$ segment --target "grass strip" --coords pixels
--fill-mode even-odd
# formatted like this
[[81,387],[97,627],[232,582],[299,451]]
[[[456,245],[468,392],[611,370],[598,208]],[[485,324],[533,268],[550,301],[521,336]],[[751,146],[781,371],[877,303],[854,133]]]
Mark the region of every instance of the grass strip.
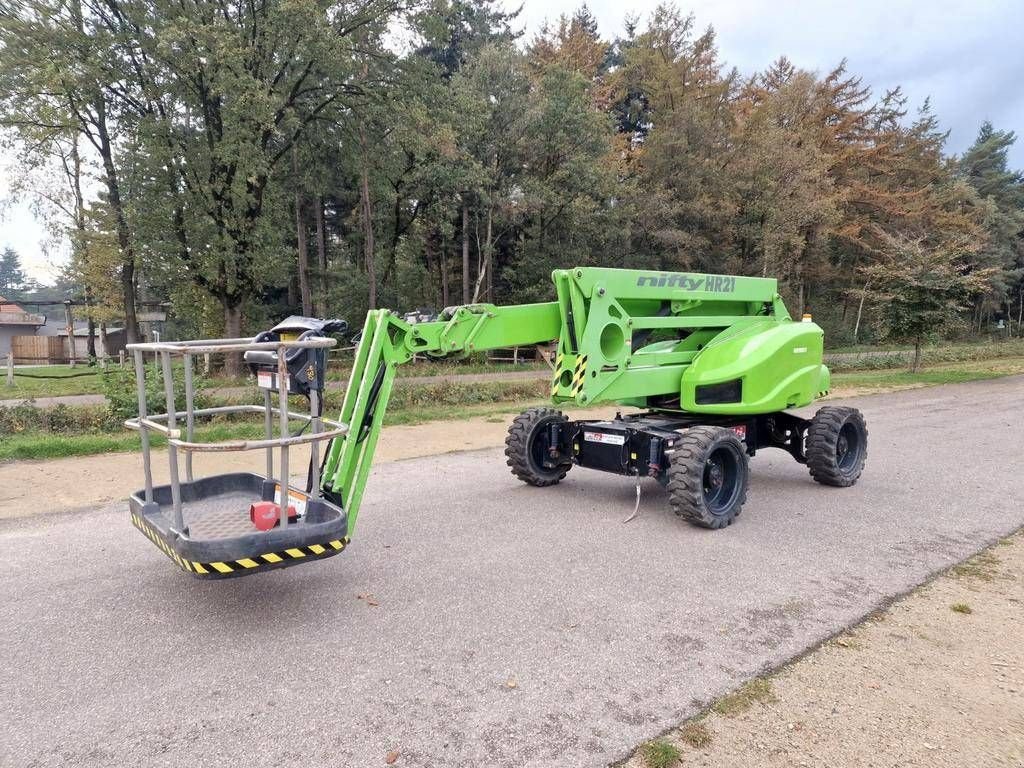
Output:
[[[490,382],[473,384],[454,382],[395,390],[385,416],[384,425],[410,425],[428,422],[481,417],[501,420],[530,406],[546,404],[546,381],[531,382]],[[1024,373],[1024,357],[1001,359],[980,365],[974,362],[950,363],[925,369],[918,373],[888,370],[835,373],[832,379],[833,392],[884,391],[997,378],[1003,376]],[[139,450],[139,437],[133,433],[96,429],[65,433],[28,429],[23,432],[7,435],[0,442],[0,460],[45,459],[97,454],[106,452]],[[197,427],[196,435],[201,441],[262,438],[262,425],[248,422],[222,422]],[[336,412],[340,406],[340,395],[332,392],[326,403],[328,413]],[[165,445],[164,438],[153,436],[153,446]],[[80,409],[66,409],[73,414]],[[238,398],[249,403],[253,399]]]

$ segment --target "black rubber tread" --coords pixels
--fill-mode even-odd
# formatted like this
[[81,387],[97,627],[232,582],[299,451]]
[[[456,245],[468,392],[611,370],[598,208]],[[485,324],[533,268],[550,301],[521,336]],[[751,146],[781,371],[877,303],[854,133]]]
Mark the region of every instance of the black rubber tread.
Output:
[[[730,429],[708,426],[699,426],[686,429],[671,456],[668,472],[667,487],[671,509],[678,516],[697,526],[712,529],[728,527],[740,515],[746,496],[749,478],[749,469],[746,449],[739,437]],[[738,452],[742,469],[741,486],[736,500],[728,514],[715,516],[706,506],[703,487],[704,467],[708,457],[714,449],[726,443],[733,444]]]
[[545,471],[537,468],[531,458],[531,441],[538,428],[554,419],[567,422],[568,418],[558,410],[544,407],[529,408],[516,417],[509,427],[505,443],[506,462],[515,476],[522,481],[537,487],[545,487],[555,485],[563,479],[572,465],[568,464],[561,466],[557,470]]
[[[862,473],[867,455],[868,442],[868,433],[865,420],[860,411],[854,408],[835,406],[824,406],[818,410],[811,422],[807,432],[806,443],[807,466],[813,479],[822,484],[837,487],[848,487],[854,485]],[[858,463],[848,471],[843,471],[839,466],[837,460],[837,443],[842,427],[848,423],[853,423],[860,434],[863,444]]]

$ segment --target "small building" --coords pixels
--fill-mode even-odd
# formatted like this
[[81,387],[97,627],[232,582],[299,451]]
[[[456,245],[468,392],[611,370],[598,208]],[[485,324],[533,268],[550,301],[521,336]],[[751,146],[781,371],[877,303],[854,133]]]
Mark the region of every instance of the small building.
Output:
[[[13,354],[15,364],[65,364],[71,360],[84,361],[88,359],[88,323],[84,320],[75,321],[70,340],[65,322],[38,314],[26,312],[21,305],[0,296],[0,361],[5,361],[9,352]],[[95,330],[95,352],[99,357],[116,358],[125,347],[127,335],[122,327],[109,327],[104,335],[97,326]]]
[[[18,358],[18,350],[30,342],[38,349],[34,356],[47,358],[41,362],[52,364],[63,364],[70,361],[70,352],[67,329],[65,325],[52,320],[37,329],[35,337],[29,337],[15,343],[16,362],[21,362]],[[125,350],[126,336],[124,329],[119,327],[107,328],[105,336],[101,334],[97,326],[95,333],[95,350],[98,357],[116,358],[121,350]],[[88,323],[84,321],[75,321],[73,330],[74,358],[78,361],[88,360]]]
[[26,335],[31,336],[35,335],[38,329],[46,324],[46,319],[45,315],[26,312],[19,304],[0,296],[0,358],[6,360],[8,353],[12,351],[12,341],[14,337]]

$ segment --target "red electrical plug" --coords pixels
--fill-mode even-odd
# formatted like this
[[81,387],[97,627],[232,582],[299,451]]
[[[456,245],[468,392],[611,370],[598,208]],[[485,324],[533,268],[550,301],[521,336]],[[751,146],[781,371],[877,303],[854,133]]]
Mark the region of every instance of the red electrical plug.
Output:
[[[255,527],[261,531],[269,531],[280,523],[280,509],[279,505],[272,501],[261,501],[252,504],[250,507],[250,518]],[[289,522],[295,522],[297,519],[297,514],[294,506],[289,505],[287,513]]]

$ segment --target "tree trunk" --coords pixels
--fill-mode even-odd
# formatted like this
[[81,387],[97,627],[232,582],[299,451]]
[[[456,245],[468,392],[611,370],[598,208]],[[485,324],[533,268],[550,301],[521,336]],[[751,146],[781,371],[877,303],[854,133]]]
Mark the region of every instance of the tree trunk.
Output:
[[299,291],[303,316],[312,316],[312,302],[309,278],[309,260],[306,223],[304,216],[304,197],[298,177],[298,161],[297,150],[293,145],[292,152],[292,165],[295,188],[294,198],[298,259],[297,266]]
[[1020,291],[1020,300],[1018,316],[1018,337],[1024,336],[1024,330],[1022,330],[1022,321],[1024,321],[1024,287]]
[[437,236],[436,231],[432,227],[427,230],[424,240],[424,254],[426,265],[429,287],[429,293],[432,303],[436,306],[438,298],[437,285],[433,283],[435,268],[437,261]]
[[[222,300],[224,315],[225,338],[238,338],[242,336],[242,312],[240,303],[232,305],[229,300]],[[236,377],[240,375],[242,370],[242,359],[240,354],[231,353],[224,356],[224,371],[230,377]]]
[[[81,160],[78,148],[78,134],[72,136],[71,157],[72,162],[70,173],[75,202],[74,212],[75,226],[75,240],[72,247],[76,257],[84,270],[86,263],[87,255],[85,251],[85,222],[84,199],[81,187]],[[96,325],[93,309],[93,293],[92,286],[86,281],[85,292],[87,319],[87,353],[92,363],[97,359],[96,347]]]
[[487,287],[485,297],[487,301],[492,303],[495,301],[494,290],[494,283],[495,263],[493,249],[493,243],[492,246],[492,251],[489,258],[489,264],[487,272]]
[[368,170],[364,167],[361,174],[361,215],[363,226],[364,259],[368,283],[368,307],[373,310],[377,305],[374,234],[373,232],[372,211],[369,194]]
[[68,361],[73,368],[76,361],[76,351],[74,331],[74,325],[72,305],[70,300],[65,300],[64,304],[65,314],[65,328],[68,339]]
[[483,250],[478,247],[478,251],[482,251],[479,255],[479,263],[478,274],[474,289],[472,302],[476,303],[481,300],[481,291],[485,278],[490,274],[491,270],[492,243],[491,241],[493,228],[492,211],[492,207],[488,206],[485,239]]
[[470,304],[470,268],[469,245],[469,212],[468,203],[463,197],[462,208],[462,298],[463,304]]
[[359,139],[363,157],[360,188],[361,215],[363,230],[364,259],[368,282],[368,309],[375,309],[377,305],[377,294],[375,262],[375,250],[371,200],[370,200],[369,177],[367,158],[367,148],[364,129],[360,126],[359,133]]
[[106,106],[104,98],[100,96],[94,105],[96,113],[96,126],[100,153],[104,170],[104,179],[107,189],[108,203],[115,215],[117,239],[121,258],[120,276],[126,337],[128,343],[136,343],[140,340],[136,309],[137,293],[135,257],[126,215],[120,193],[119,181],[113,159],[113,151],[106,119]]
[[442,308],[447,308],[450,304],[450,292],[449,279],[448,256],[448,250],[449,244],[446,238],[444,238],[440,252],[440,265],[441,279],[442,301]]
[[862,318],[862,314],[865,301],[869,288],[871,282],[866,282],[860,296],[853,335],[853,341],[855,345],[858,340],[859,330]]
[[97,357],[96,346],[96,323],[93,316],[92,301],[92,290],[86,285],[85,293],[86,301],[87,323],[87,354],[91,363],[95,362]]
[[315,220],[316,230],[317,265],[319,288],[317,303],[317,313],[322,319],[327,317],[327,263],[324,212],[324,199],[321,195],[317,200]]
[[913,373],[918,373],[920,368],[922,347],[922,340],[920,336],[915,337],[914,355],[911,369]]
[[99,327],[99,336],[100,346],[105,356],[110,356],[111,351],[108,342],[107,327],[105,322],[100,322]]

